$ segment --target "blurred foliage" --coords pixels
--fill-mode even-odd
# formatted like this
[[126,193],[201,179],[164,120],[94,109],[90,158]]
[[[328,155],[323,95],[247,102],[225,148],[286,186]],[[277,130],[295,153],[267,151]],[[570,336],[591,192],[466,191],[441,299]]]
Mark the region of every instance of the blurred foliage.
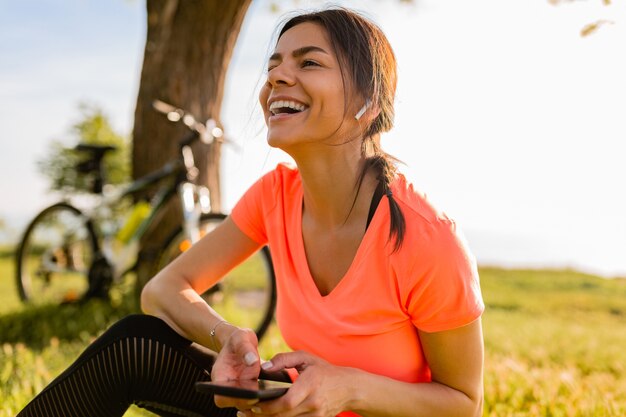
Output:
[[14,243],[17,237],[17,232],[15,228],[13,223],[5,218],[0,217],[0,257],[6,256],[6,249]]
[[613,21],[605,20],[598,20],[598,21],[588,24],[583,27],[580,32],[582,37],[588,36],[595,32],[602,26],[607,24],[611,24],[615,23]]
[[[613,21],[605,19],[600,19],[588,24],[583,27],[580,31],[580,37],[586,37],[594,33],[603,26],[614,23]],[[577,0],[548,0],[548,3],[555,6],[565,3],[572,3]],[[612,4],[612,0],[600,0],[604,6],[609,6]]]
[[113,130],[108,118],[101,109],[96,106],[82,103],[79,107],[82,115],[79,121],[73,125],[70,131],[71,138],[69,142],[65,140],[55,140],[50,143],[46,156],[37,163],[39,171],[48,179],[52,190],[72,192],[89,192],[93,179],[93,174],[84,175],[77,171],[76,165],[88,158],[85,153],[74,150],[75,146],[80,143],[98,145],[109,145],[117,147],[116,151],[108,152],[103,161],[106,183],[117,184],[128,182],[130,178],[130,140]]
[[17,233],[13,226],[15,226],[9,221],[4,218],[0,217],[0,257],[7,256],[6,250],[17,238]]

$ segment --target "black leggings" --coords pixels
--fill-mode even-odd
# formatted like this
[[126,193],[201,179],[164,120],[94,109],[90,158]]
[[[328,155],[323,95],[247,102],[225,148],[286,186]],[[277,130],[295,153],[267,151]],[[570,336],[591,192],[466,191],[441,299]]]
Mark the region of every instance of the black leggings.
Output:
[[84,417],[98,416],[102,417],[123,416],[132,403],[162,416],[234,416],[237,410],[216,408],[212,396],[195,392],[194,382],[210,379],[210,371],[215,358],[212,352],[180,336],[159,318],[143,315],[132,315],[121,320],[112,326],[83,352],[77,360],[38,395],[19,413],[18,417],[35,416]]

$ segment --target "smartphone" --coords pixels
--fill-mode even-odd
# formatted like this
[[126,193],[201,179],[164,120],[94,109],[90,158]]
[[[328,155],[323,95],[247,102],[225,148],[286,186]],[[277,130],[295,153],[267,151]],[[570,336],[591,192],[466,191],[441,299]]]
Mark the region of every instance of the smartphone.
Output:
[[292,383],[258,379],[260,380],[242,380],[220,381],[216,382],[212,381],[202,381],[196,382],[195,387],[197,391],[210,394],[247,399],[254,399],[265,400],[277,398],[285,394]]

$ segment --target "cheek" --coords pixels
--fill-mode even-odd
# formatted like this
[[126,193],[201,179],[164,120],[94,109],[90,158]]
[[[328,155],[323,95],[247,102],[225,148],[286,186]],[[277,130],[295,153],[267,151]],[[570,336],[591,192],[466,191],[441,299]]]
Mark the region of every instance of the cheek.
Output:
[[342,78],[338,76],[336,76],[325,85],[328,90],[328,97],[332,97],[332,104],[335,109],[341,109],[342,113],[346,103],[346,90]]
[[267,113],[268,109],[267,108],[267,101],[269,97],[270,91],[266,83],[261,89],[259,93],[259,102],[264,113]]
[[325,117],[336,119],[343,119],[346,110],[345,105],[345,101],[344,92],[341,84],[337,84],[333,85],[328,86],[327,94],[325,94],[326,99],[324,101],[324,112]]

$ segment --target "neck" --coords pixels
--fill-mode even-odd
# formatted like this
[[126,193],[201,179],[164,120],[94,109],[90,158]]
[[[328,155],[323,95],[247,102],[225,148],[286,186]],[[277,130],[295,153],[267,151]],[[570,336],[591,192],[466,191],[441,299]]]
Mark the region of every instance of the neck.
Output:
[[332,230],[353,222],[359,222],[365,209],[366,214],[373,191],[376,185],[375,175],[371,172],[366,173],[362,181],[359,185],[359,179],[365,164],[365,158],[358,152],[349,153],[329,148],[325,155],[314,154],[317,158],[310,158],[310,151],[305,159],[294,156],[302,178],[304,197],[304,214],[319,225]]

